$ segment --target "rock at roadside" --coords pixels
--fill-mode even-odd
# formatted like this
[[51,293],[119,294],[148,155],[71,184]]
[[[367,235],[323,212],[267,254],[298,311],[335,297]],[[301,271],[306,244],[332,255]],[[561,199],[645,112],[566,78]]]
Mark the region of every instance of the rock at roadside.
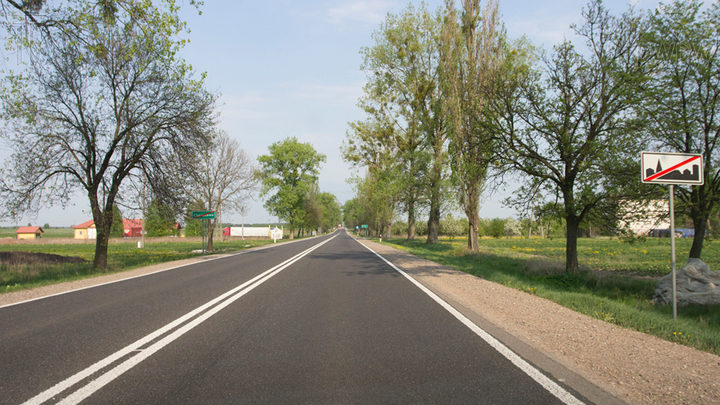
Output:
[[[701,260],[696,258],[690,258],[682,268],[676,271],[677,295],[677,301],[679,306],[686,306],[690,304],[709,305],[720,305],[720,272],[715,272],[711,271],[708,265]],[[672,303],[672,273],[659,279],[656,287],[655,294],[652,301],[659,304],[664,305]]]

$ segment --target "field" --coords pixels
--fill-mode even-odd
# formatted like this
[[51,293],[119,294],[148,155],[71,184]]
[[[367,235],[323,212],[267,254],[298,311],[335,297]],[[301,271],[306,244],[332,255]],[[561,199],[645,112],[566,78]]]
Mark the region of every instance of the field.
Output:
[[[43,228],[43,238],[74,238],[74,230],[71,228],[49,228],[47,229]],[[0,228],[0,238],[16,238],[16,233],[17,227],[10,228]]]
[[[579,260],[582,270],[575,275],[564,272],[565,241],[561,239],[481,239],[481,253],[467,253],[467,239],[443,240],[438,245],[426,245],[423,240],[410,241],[400,238],[392,238],[383,242],[422,257],[503,285],[545,298],[592,317],[720,355],[720,307],[691,306],[678,308],[678,322],[673,322],[672,307],[655,305],[651,301],[658,278],[671,272],[669,240],[649,238],[645,242],[637,241],[632,244],[615,239],[583,239],[578,240]],[[706,241],[702,259],[713,269],[720,268],[720,241]],[[684,264],[692,241],[688,239],[676,240],[676,253],[678,268]]]
[[[31,242],[27,243],[0,244],[0,251],[17,251],[47,253],[84,258],[87,263],[75,264],[37,265],[18,264],[8,265],[4,264],[0,265],[0,292],[8,292],[37,287],[39,286],[122,271],[159,263],[199,256],[202,243],[200,238],[148,238],[143,249],[138,248],[136,239],[111,241],[108,251],[108,268],[103,272],[92,269],[95,243],[51,243],[40,244]],[[226,241],[214,240],[215,253],[220,253],[245,249],[251,247],[272,243],[272,240],[247,240],[230,240]]]

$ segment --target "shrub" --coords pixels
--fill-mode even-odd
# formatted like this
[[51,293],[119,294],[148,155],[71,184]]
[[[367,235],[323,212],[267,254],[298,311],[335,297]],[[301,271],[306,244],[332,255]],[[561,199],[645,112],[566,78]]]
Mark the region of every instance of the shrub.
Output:
[[494,238],[498,238],[502,237],[505,233],[505,220],[500,218],[495,218],[490,221],[488,229],[487,228],[488,235]]

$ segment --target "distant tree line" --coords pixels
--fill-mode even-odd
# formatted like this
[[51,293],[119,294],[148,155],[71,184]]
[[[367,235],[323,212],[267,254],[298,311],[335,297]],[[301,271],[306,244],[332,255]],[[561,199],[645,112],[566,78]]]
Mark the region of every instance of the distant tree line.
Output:
[[[373,35],[374,45],[361,50],[367,83],[359,103],[367,118],[351,123],[342,149],[343,157],[361,171],[352,181],[358,195],[343,206],[345,220],[365,222],[375,234],[401,229],[410,240],[425,234],[427,243],[436,243],[442,230],[443,213],[459,209],[466,213],[468,248],[477,252],[479,235],[499,234],[500,225],[481,220],[478,214],[483,195],[512,179],[520,181],[521,188],[505,201],[523,213],[527,233],[552,231],[541,224],[543,217],[559,219],[566,241],[566,270],[577,271],[577,239],[580,235],[615,232],[622,214],[622,200],[646,201],[668,198],[666,188],[640,184],[639,157],[642,150],[704,154],[704,186],[677,186],[677,213],[691,221],[696,231],[689,257],[700,257],[709,219],[718,217],[720,193],[720,162],[716,159],[720,130],[720,120],[716,112],[720,104],[720,4],[703,7],[699,1],[675,1],[644,13],[631,9],[619,15],[612,15],[600,0],[591,0],[582,10],[582,20],[572,27],[579,41],[563,40],[548,53],[533,46],[527,38],[509,39],[500,19],[497,0],[464,0],[459,11],[453,0],[447,0],[444,7],[434,11],[411,5],[397,15],[390,14]],[[420,217],[428,218],[426,226],[416,223]]]

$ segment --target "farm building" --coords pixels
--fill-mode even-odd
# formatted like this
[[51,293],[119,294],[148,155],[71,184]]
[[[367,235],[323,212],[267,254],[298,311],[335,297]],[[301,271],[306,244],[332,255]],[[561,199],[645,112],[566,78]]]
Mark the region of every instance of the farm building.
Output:
[[44,233],[41,227],[37,226],[25,226],[23,227],[19,227],[16,231],[16,235],[17,239],[38,239],[42,238],[42,233]]
[[78,225],[73,226],[74,232],[74,239],[96,239],[97,235],[94,223],[94,220],[90,220]]
[[123,219],[124,231],[124,237],[142,237],[143,220],[141,219]]
[[[94,220],[90,220],[73,227],[75,231],[74,239],[97,239],[97,234],[94,223]],[[124,237],[142,237],[142,232],[143,223],[142,219],[123,219]]]
[[662,201],[658,200],[645,204],[633,201],[627,201],[621,202],[622,218],[619,222],[619,228],[631,232],[636,235],[642,235],[649,236],[652,230],[667,229],[669,233],[670,225],[668,216],[669,210],[669,205],[668,201]]

